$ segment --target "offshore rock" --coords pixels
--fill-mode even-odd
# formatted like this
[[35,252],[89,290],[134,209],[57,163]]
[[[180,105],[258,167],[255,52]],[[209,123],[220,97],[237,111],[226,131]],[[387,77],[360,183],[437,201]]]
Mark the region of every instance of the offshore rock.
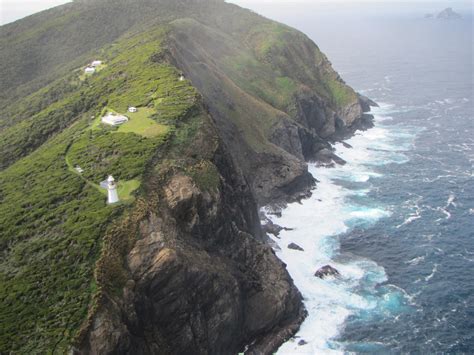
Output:
[[288,247],[290,249],[300,251],[304,251],[304,249],[295,243],[293,243],[293,242],[289,244]]
[[454,11],[451,7],[449,7],[440,12],[437,16],[437,19],[448,20],[457,20],[462,18],[462,16]]
[[341,275],[340,274],[338,270],[333,267],[329,265],[325,265],[316,271],[314,275],[315,276],[320,278],[323,279],[329,276],[337,277]]

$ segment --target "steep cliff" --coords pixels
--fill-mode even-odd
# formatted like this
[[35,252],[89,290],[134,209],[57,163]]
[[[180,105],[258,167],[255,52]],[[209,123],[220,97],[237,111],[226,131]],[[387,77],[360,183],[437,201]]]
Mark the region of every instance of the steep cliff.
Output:
[[[131,211],[131,215],[141,215],[131,224],[138,226],[135,243],[124,259],[123,293],[104,292],[104,297],[88,328],[84,328],[84,336],[77,341],[77,353],[146,353],[209,354],[236,353],[250,343],[255,351],[267,353],[293,333],[305,315],[300,296],[281,262],[275,256],[271,248],[263,243],[255,202],[243,176],[233,164],[210,122],[206,119],[193,141],[166,154],[167,159],[158,163],[157,168],[147,177],[145,202],[139,206],[140,212]],[[125,224],[124,229],[115,231],[113,239],[130,238],[129,226]],[[196,170],[190,174],[189,167]]]
[[332,68],[330,63],[313,42],[302,33],[281,24],[273,22],[233,5],[223,4],[213,6],[206,20],[191,18],[178,19],[172,22],[169,42],[171,61],[186,74],[204,97],[221,135],[228,145],[234,158],[245,173],[260,204],[297,198],[307,193],[314,182],[307,172],[306,160],[314,159],[321,149],[329,149],[328,140],[339,137],[359,123],[364,111],[358,96],[351,88],[347,86]]
[[[371,118],[362,114],[372,103],[347,87],[315,44],[301,33],[233,5],[213,0],[80,0],[0,28],[1,76],[9,79],[0,85],[2,112],[0,134],[0,285],[1,314],[0,353],[65,352],[71,349],[80,354],[134,353],[235,353],[247,347],[248,352],[269,353],[295,332],[305,315],[300,296],[281,261],[277,259],[261,231],[257,208],[263,204],[297,199],[307,195],[315,182],[307,170],[306,161],[322,155],[331,160],[330,142],[366,124]],[[118,179],[121,204],[108,206],[98,183],[109,173]],[[130,121],[117,129],[101,125],[100,118],[106,111],[130,115]],[[95,58],[105,62],[92,77],[83,74],[85,64]],[[139,106],[138,114],[126,113],[129,105]]]

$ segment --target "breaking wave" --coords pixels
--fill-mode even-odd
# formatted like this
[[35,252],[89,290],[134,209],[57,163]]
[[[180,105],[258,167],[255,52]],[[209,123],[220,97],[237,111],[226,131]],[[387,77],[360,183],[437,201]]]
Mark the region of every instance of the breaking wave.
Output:
[[[340,353],[345,351],[346,344],[337,341],[347,319],[353,315],[364,318],[376,317],[401,312],[410,301],[410,296],[403,290],[387,283],[387,276],[384,269],[373,261],[354,255],[340,252],[339,235],[358,227],[365,227],[391,215],[390,208],[379,204],[370,195],[372,189],[371,180],[383,177],[376,167],[391,164],[402,164],[408,160],[404,153],[412,147],[415,135],[409,128],[393,125],[389,117],[397,110],[391,105],[383,105],[372,112],[375,117],[375,127],[364,132],[359,132],[346,142],[350,145],[335,144],[336,154],[346,161],[346,165],[327,168],[310,164],[309,171],[319,182],[311,198],[298,203],[291,204],[282,211],[281,218],[268,213],[268,218],[278,224],[292,229],[283,231],[278,237],[271,237],[278,246],[276,253],[287,265],[288,271],[303,296],[308,315],[296,336],[281,346],[277,354],[290,354]],[[314,276],[315,270],[329,263],[340,272],[341,277],[328,279],[320,279]],[[365,349],[378,349],[381,344],[357,344]],[[304,251],[293,250],[288,248],[289,243],[297,243]]]

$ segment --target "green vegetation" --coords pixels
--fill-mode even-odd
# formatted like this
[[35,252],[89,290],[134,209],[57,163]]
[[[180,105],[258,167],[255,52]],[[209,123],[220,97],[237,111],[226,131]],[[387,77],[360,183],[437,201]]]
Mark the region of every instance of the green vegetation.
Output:
[[343,83],[336,79],[326,80],[324,82],[330,93],[331,99],[335,103],[336,107],[341,108],[353,102],[356,102],[357,98],[356,93],[349,87]]
[[135,191],[140,187],[141,181],[136,179],[132,180],[124,181],[119,181],[118,184],[118,194],[120,199],[128,202],[133,200],[134,198],[132,194]]
[[[117,219],[126,211],[136,208],[138,191],[143,182],[143,176],[149,164],[172,135],[179,135],[184,142],[197,130],[199,118],[191,118],[199,112],[197,92],[189,84],[178,80],[179,72],[161,59],[162,43],[167,29],[159,29],[136,36],[127,36],[101,54],[107,61],[107,66],[95,74],[79,81],[80,72],[75,72],[9,107],[7,112],[19,112],[9,118],[10,125],[0,132],[0,163],[5,169],[0,172],[0,246],[3,251],[0,266],[0,353],[30,353],[65,352],[90,313],[97,305],[97,292],[119,284],[121,266],[114,265],[123,262],[118,257],[124,253],[125,248],[116,254],[110,224],[120,225]],[[117,128],[105,127],[99,123],[101,115],[106,110],[125,112],[131,103],[140,107],[137,113],[128,115],[131,121]],[[110,173],[117,179],[119,196],[125,203],[112,206],[106,205],[106,191],[98,186]],[[77,165],[84,169],[82,175],[73,169]],[[103,244],[108,251],[104,255]]]
[[270,55],[271,57],[272,52],[286,50],[288,46],[288,39],[294,39],[295,31],[289,27],[279,23],[269,22],[252,28],[248,34],[249,39],[254,43],[253,49],[258,59],[264,61],[271,61]]
[[[247,81],[259,88],[260,92],[251,87],[252,92],[276,107],[290,113],[289,107],[293,97],[299,90],[301,85],[307,86],[324,98],[328,99],[334,106],[335,111],[357,100],[355,92],[341,81],[338,75],[331,67],[325,56],[319,50],[316,46],[310,44],[310,40],[304,35],[284,25],[276,23],[265,23],[251,29],[247,35],[246,39],[261,66],[269,65],[275,81],[268,83],[268,78],[273,76],[266,73],[267,83],[262,78],[257,81],[249,75]],[[254,69],[253,74],[264,73],[261,67],[258,72]],[[244,65],[248,66],[248,60],[243,60]],[[240,65],[234,62],[234,66]],[[253,67],[258,68],[254,63]]]
[[219,185],[220,179],[220,175],[215,165],[207,160],[202,160],[194,165],[190,166],[187,170],[187,172],[201,190],[212,190],[216,189]]
[[143,162],[148,160],[161,142],[160,140],[144,138],[132,133],[93,133],[93,131],[87,131],[89,132],[73,143],[68,153],[68,160],[72,166],[78,165],[85,171],[81,174],[88,180],[98,183],[103,180],[109,175],[113,175],[117,180],[128,180],[140,177],[144,170]]
[[122,125],[118,128],[117,132],[122,133],[130,133],[132,132],[148,138],[153,137],[165,137],[169,132],[169,126],[159,124],[150,117],[154,114],[155,110],[150,108],[144,108],[142,107],[138,109],[138,112],[132,113],[127,113],[127,117],[129,117],[129,122]]
[[94,263],[100,252],[100,239],[114,215],[120,211],[106,207],[104,196],[78,176],[69,172],[64,159],[70,132],[54,140],[0,174],[1,203],[0,208],[0,247],[3,252],[0,265],[0,353],[40,353],[57,349],[65,349],[86,314],[93,288],[93,275]]
[[97,97],[91,92],[83,88],[79,88],[79,90],[70,93],[64,98],[54,103],[28,118],[0,132],[0,170],[7,167],[20,158],[32,152],[53,135],[63,130],[89,110],[97,103]]
[[[129,105],[149,107],[155,111],[149,117],[161,124],[173,125],[188,114],[192,115],[197,96],[196,90],[187,83],[178,81],[179,73],[175,68],[161,61],[161,43],[166,34],[166,29],[160,28],[142,35],[123,39],[103,55],[107,60],[107,66],[101,71],[87,78],[81,84],[74,83],[75,91],[69,92],[57,101],[42,109],[42,105],[38,105],[41,111],[0,132],[0,169],[7,167],[15,161],[33,151],[51,137],[64,129],[87,113],[99,115],[105,107],[120,112],[126,112]],[[155,126],[147,134],[154,136],[166,133],[166,128]],[[137,133],[142,134],[143,125]]]
[[226,61],[226,68],[234,81],[244,90],[248,93],[256,96],[273,106],[284,110],[291,102],[293,96],[299,87],[294,80],[286,76],[279,76],[280,73],[274,71],[268,66],[254,58],[249,53],[241,52],[236,56],[229,56]]
[[107,64],[103,63],[95,67],[95,72],[90,74],[84,72],[86,67],[81,68],[81,73],[79,77],[79,80],[82,81],[86,80],[89,77],[96,74],[105,68],[106,68]]

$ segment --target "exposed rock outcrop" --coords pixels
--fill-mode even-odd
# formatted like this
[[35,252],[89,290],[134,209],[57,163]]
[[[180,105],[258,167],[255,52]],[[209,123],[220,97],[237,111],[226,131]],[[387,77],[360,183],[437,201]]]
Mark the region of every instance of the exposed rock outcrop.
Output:
[[323,279],[329,276],[336,277],[340,276],[340,274],[338,270],[333,267],[329,265],[325,265],[316,271],[314,275],[315,276],[319,278]]
[[[253,15],[252,24],[257,23],[261,31],[253,32],[247,28],[238,26],[230,20],[224,25],[225,20],[210,24],[188,19],[173,21],[169,39],[170,59],[186,76],[203,95],[221,136],[227,144],[233,158],[242,169],[259,204],[264,205],[269,203],[295,201],[308,196],[315,182],[308,172],[306,161],[327,157],[317,153],[331,150],[330,141],[341,139],[359,129],[370,124],[371,116],[363,114],[376,104],[369,99],[358,95],[342,81],[329,62],[312,41],[302,34],[287,27]],[[295,86],[284,101],[273,98],[264,86],[281,79],[276,73]],[[278,40],[285,41],[285,46],[270,46],[266,53],[260,52],[260,43],[272,41],[275,36],[284,36]],[[252,58],[252,66],[243,71],[235,71],[235,67],[245,66],[241,58]],[[231,5],[233,16],[240,16],[243,10]],[[342,160],[333,155],[332,160],[342,164]],[[339,100],[334,99],[334,92],[338,93]]]
[[363,95],[359,94],[358,93],[359,101],[359,102],[364,113],[369,112],[371,111],[371,107],[379,107],[379,105],[375,102],[369,98]]
[[194,144],[188,148],[186,155],[200,148],[200,153],[209,152],[203,159],[210,159],[219,172],[219,183],[215,188],[203,189],[189,176],[172,169],[150,177],[147,187],[149,195],[148,213],[139,225],[139,238],[126,257],[127,280],[119,294],[108,293],[104,304],[95,318],[89,332],[76,352],[83,354],[168,354],[230,354],[239,352],[250,343],[249,353],[268,354],[295,333],[306,314],[300,296],[283,264],[275,255],[271,247],[264,243],[255,201],[244,178],[232,161],[221,142],[212,147],[217,138],[210,123],[202,128]]
[[344,165],[347,163],[343,159],[336,155],[332,150],[327,149],[323,149],[317,153],[315,157],[317,162],[321,165],[331,167],[329,166],[334,166],[335,163],[340,165]]
[[293,243],[293,242],[289,244],[288,247],[290,249],[300,251],[304,251],[304,249],[295,243]]
[[278,237],[280,233],[284,228],[274,223],[270,220],[267,220],[265,224],[262,225],[262,228],[265,233],[275,235],[273,236]]

